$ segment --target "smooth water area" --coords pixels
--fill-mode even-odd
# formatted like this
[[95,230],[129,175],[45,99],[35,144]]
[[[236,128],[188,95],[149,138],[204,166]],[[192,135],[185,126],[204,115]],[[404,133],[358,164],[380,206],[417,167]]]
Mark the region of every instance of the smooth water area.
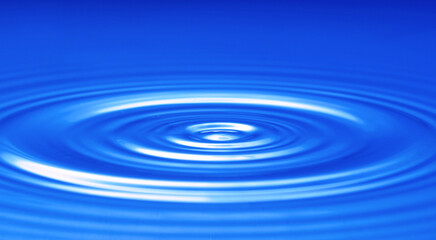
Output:
[[[373,59],[365,55],[345,56],[311,52],[312,43],[300,44],[307,52],[290,52],[283,42],[295,40],[293,33],[281,33],[277,46],[269,45],[259,49],[256,56],[240,52],[237,61],[218,59],[215,50],[219,49],[231,60],[236,47],[201,42],[200,46],[214,50],[187,54],[179,51],[163,54],[157,64],[141,53],[171,44],[165,42],[152,46],[145,44],[135,52],[125,45],[128,62],[117,49],[111,51],[120,59],[107,60],[106,51],[77,43],[95,28],[91,27],[80,21],[81,32],[71,40],[49,47],[32,39],[45,48],[29,53],[19,49],[23,42],[10,43],[23,58],[48,52],[38,58],[45,67],[34,67],[32,60],[10,67],[5,59],[0,77],[0,239],[208,239],[383,240],[436,240],[436,90],[431,58],[426,58],[420,53],[405,49],[403,54],[416,56],[408,67],[424,74],[379,70],[385,67],[391,70],[402,65],[394,62],[398,53]],[[183,8],[176,16],[190,13],[215,27],[206,33],[228,33],[220,39],[233,35],[216,26],[233,26],[230,22],[218,23],[213,21],[218,15],[202,15],[193,8]],[[94,54],[82,53],[83,63],[74,49],[64,50],[74,58],[56,61],[55,51],[66,48],[66,43],[73,43]],[[256,16],[261,20],[277,16],[294,27],[285,10],[299,11],[282,2],[285,11],[278,8]],[[111,34],[104,31],[97,33],[110,36],[103,45],[117,45],[116,36],[134,23],[120,22]],[[203,35],[192,29],[184,44],[173,48],[195,49]],[[340,53],[340,32],[331,18],[331,51]],[[368,39],[358,37],[357,44],[377,55],[382,47],[373,43],[368,30]],[[436,37],[434,32],[426,31],[407,42],[415,44]],[[309,23],[305,23],[306,30],[297,30],[299,38],[315,42]],[[293,56],[303,62],[261,60],[266,55],[273,59]],[[384,19],[380,14],[362,26],[371,29]],[[229,18],[245,20],[243,10],[230,10]],[[50,37],[63,36],[62,26],[49,33]],[[252,32],[242,27],[236,36],[251,36]],[[114,10],[109,13],[96,12],[99,17],[118,16]],[[160,29],[175,29],[169,23],[156,23]],[[417,26],[415,21],[404,25],[409,32]],[[145,35],[132,33],[131,38],[140,41]],[[79,21],[95,20],[90,12]],[[264,44],[265,37],[247,44]],[[359,71],[344,62],[362,66]],[[321,59],[329,64],[317,68]],[[27,18],[13,25],[18,29]],[[45,17],[60,16],[49,11]],[[309,4],[297,9],[312,9]],[[109,2],[122,8],[123,3]],[[340,4],[327,9],[341,9]],[[259,6],[250,9],[261,13]],[[66,22],[71,16],[58,18]],[[347,11],[359,8],[347,6]],[[19,36],[31,37],[31,32]],[[302,13],[293,17],[305,18]],[[313,59],[305,58],[312,53]]]

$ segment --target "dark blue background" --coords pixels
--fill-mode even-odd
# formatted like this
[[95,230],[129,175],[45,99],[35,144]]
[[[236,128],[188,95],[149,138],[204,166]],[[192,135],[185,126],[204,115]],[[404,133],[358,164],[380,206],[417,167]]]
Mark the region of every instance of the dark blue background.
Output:
[[432,2],[407,1],[8,1],[3,1],[1,5],[0,24],[1,33],[0,43],[2,68],[34,66],[87,66],[111,63],[144,64],[152,62],[203,63],[265,62],[337,69],[354,69],[374,71],[413,73],[433,76],[436,71],[434,65],[436,35],[435,30],[436,21],[435,6]]

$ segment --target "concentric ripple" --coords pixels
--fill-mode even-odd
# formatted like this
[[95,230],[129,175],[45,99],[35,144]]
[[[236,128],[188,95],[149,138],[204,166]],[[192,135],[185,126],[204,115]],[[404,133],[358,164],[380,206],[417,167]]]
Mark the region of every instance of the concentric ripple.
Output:
[[[424,89],[414,89],[421,95],[411,95],[404,91],[403,81],[386,77],[385,81],[393,86],[389,89],[376,89],[372,83],[374,76],[354,76],[345,74],[277,69],[236,73],[224,69],[218,74],[210,75],[204,71],[185,73],[170,72],[160,73],[131,70],[119,74],[92,72],[78,78],[87,80],[63,81],[63,75],[32,77],[27,81],[43,80],[34,88],[18,89],[26,78],[4,87],[0,125],[2,186],[11,193],[39,192],[43,195],[28,195],[27,199],[63,205],[76,198],[85,199],[93,206],[109,201],[128,212],[133,211],[124,204],[150,204],[163,211],[169,206],[160,204],[181,204],[202,203],[201,209],[219,218],[215,208],[228,208],[237,204],[257,203],[265,205],[271,214],[276,211],[275,206],[283,205],[289,212],[284,215],[274,213],[271,221],[277,223],[291,219],[308,220],[311,213],[302,213],[300,209],[313,208],[314,219],[323,219],[333,214],[344,215],[383,210],[394,201],[381,198],[375,204],[369,201],[370,196],[390,195],[390,199],[405,199],[403,204],[416,205],[433,201],[435,166],[436,125],[433,104]],[[305,224],[299,223],[292,227],[285,224],[282,229],[259,228],[265,233],[296,231]],[[338,203],[345,200],[361,203],[361,209],[345,210],[349,203]],[[13,209],[16,204],[4,199],[1,205]],[[411,199],[409,195],[418,190],[424,192]],[[409,220],[409,213],[405,212],[398,219]],[[353,220],[347,225],[337,225],[343,228],[353,227]],[[212,224],[213,232],[223,228]],[[232,219],[230,212],[220,218]],[[259,209],[247,208],[254,215]],[[311,225],[314,230],[322,225]],[[244,234],[240,228],[235,233]],[[355,77],[362,81],[357,85]],[[433,207],[428,213],[436,213]],[[184,220],[184,216],[172,220]],[[167,209],[169,215],[176,213]],[[143,207],[140,212],[150,210]]]

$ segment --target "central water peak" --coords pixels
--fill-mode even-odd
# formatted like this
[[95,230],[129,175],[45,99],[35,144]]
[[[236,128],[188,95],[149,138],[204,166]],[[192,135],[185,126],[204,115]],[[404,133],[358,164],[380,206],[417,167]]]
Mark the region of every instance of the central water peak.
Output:
[[233,131],[229,131],[217,130],[219,131],[215,131],[209,132],[210,131],[202,132],[203,138],[212,141],[229,141],[236,140],[241,137],[239,136],[241,135],[240,132]]
[[254,126],[239,123],[217,122],[212,123],[205,123],[192,125],[187,127],[188,132],[196,138],[198,138],[209,141],[219,142],[234,141],[239,139],[256,130]]

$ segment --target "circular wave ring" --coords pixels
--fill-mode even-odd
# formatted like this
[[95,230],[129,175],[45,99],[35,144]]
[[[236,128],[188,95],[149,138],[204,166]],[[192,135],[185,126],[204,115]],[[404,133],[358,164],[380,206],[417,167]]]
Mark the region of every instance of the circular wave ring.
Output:
[[102,86],[98,89],[72,88],[62,93],[56,91],[33,96],[4,105],[1,117],[2,147],[1,157],[6,165],[13,168],[7,172],[10,177],[49,188],[98,196],[142,200],[182,202],[225,203],[273,201],[333,196],[389,187],[431,174],[436,170],[431,160],[436,152],[428,145],[436,140],[434,117],[428,110],[410,100],[399,102],[396,98],[349,88],[323,89],[314,85],[286,81],[279,87],[268,87],[261,81],[248,90],[236,83],[230,91],[218,83],[195,83],[195,89],[179,91],[169,83],[161,89],[152,83],[136,82],[132,85]]

